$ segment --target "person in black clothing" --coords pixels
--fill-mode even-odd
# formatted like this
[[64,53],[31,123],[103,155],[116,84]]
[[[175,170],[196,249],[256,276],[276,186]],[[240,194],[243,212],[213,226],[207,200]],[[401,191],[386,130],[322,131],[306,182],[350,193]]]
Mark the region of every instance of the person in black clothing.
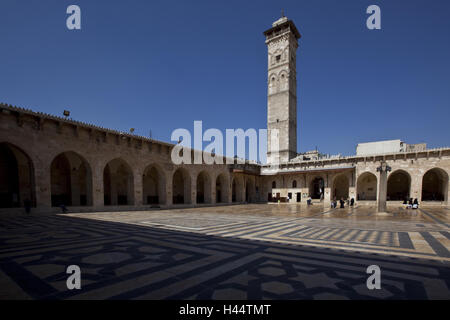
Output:
[[412,208],[414,209],[418,209],[418,200],[416,197],[415,200],[414,200]]
[[66,213],[68,211],[64,203],[63,202],[60,206],[61,209],[63,213]]
[[354,206],[354,202],[355,202],[354,198],[351,198],[350,202],[350,206]]
[[344,208],[344,204],[345,202],[342,197],[340,200],[340,208]]

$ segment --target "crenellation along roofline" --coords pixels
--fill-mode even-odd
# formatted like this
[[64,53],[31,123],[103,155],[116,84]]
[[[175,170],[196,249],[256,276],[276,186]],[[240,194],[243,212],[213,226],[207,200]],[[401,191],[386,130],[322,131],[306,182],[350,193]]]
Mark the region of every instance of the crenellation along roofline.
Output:
[[107,128],[100,126],[72,119],[68,119],[58,116],[42,112],[33,111],[33,110],[25,108],[15,106],[4,103],[0,103],[0,109],[4,109],[8,110],[12,112],[16,112],[32,116],[56,121],[87,128],[127,137],[154,143],[165,145],[173,148],[176,144],[173,144],[161,141],[138,135],[128,133],[112,129]]
[[[62,117],[46,113],[34,111],[30,109],[11,105],[6,103],[0,102],[0,111],[5,110],[15,113],[23,114],[44,119],[48,119],[54,121],[60,122],[79,127],[96,130],[100,132],[108,133],[116,135],[123,137],[126,137],[138,140],[166,146],[172,148],[176,146],[175,144],[153,139],[146,137],[138,135],[107,128],[100,126],[71,119],[67,119]],[[255,164],[250,162],[244,163],[238,163],[238,165],[255,165],[260,166],[259,164]],[[197,150],[192,148],[185,148],[193,152],[202,152],[201,150]],[[235,159],[223,156],[224,160],[228,159],[235,160]],[[206,154],[210,154],[208,151]]]
[[[62,117],[42,112],[37,112],[30,109],[15,106],[4,103],[0,103],[0,111],[5,110],[40,118],[47,119],[72,125],[95,130],[120,136],[162,145],[172,148],[177,144],[168,143],[142,136],[111,129],[84,122],[71,119],[67,119]],[[314,165],[325,165],[334,162],[342,163],[349,162],[374,161],[378,161],[377,158],[385,159],[387,157],[398,157],[399,160],[410,155],[427,154],[446,151],[450,151],[450,147],[442,147],[438,148],[428,149],[420,151],[398,152],[379,154],[373,154],[361,156],[355,155],[336,158],[332,158],[315,160],[307,160],[285,163],[281,163],[279,167],[292,167],[300,165],[305,165],[309,166]],[[272,167],[268,163],[267,165],[250,162],[249,160],[245,160],[245,165],[256,166],[262,168],[262,169]],[[192,151],[197,152],[202,152],[199,150],[188,148]],[[225,161],[227,157],[223,156]]]
[[[400,152],[395,152],[379,154],[370,154],[362,156],[355,155],[342,157],[332,158],[328,158],[316,160],[305,160],[293,162],[281,163],[278,165],[281,167],[291,167],[301,165],[305,165],[309,166],[314,165],[323,165],[329,163],[336,162],[340,163],[351,162],[359,162],[364,161],[368,162],[372,161],[389,160],[385,157],[394,157],[396,161],[411,155],[424,155],[424,154],[428,155],[431,153],[446,151],[450,152],[450,147],[438,147],[440,148],[435,148],[418,151]],[[267,164],[262,166],[262,168],[268,168],[274,165]]]

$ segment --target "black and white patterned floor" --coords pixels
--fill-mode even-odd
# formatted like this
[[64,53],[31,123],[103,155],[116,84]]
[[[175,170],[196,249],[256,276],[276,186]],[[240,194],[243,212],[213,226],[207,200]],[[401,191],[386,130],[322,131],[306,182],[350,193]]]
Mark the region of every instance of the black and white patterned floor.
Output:
[[[314,221],[302,221],[311,225],[292,228],[292,218],[287,217],[281,222],[269,217],[264,226],[255,216],[229,218],[227,227],[243,228],[243,223],[260,236],[259,240],[236,237],[236,228],[233,237],[220,235],[219,230],[225,231],[222,218],[214,222],[203,220],[200,225],[188,220],[184,225],[197,231],[168,230],[167,224],[162,225],[161,217],[153,217],[150,212],[145,218],[124,223],[60,215],[0,217],[0,299],[450,299],[450,266],[447,260],[432,260],[370,252],[353,252],[341,249],[306,246],[292,241],[285,243],[263,240],[271,235],[294,240],[308,232],[313,239],[341,234],[343,226],[333,231],[314,226]],[[388,231],[376,231],[375,234],[353,235],[357,240],[372,239],[387,247],[402,247],[406,240]],[[66,286],[66,268],[70,265],[77,265],[81,268],[82,288],[78,290],[68,290]],[[381,290],[369,290],[366,285],[367,275],[366,268],[370,265],[378,265],[381,269]],[[218,234],[208,234],[214,226]]]

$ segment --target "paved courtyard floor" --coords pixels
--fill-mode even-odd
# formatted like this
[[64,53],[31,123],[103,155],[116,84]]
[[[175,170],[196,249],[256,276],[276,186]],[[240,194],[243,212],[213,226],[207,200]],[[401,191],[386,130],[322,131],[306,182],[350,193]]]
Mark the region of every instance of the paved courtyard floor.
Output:
[[[373,207],[365,207],[329,209],[317,204],[310,207],[282,204],[251,204],[216,207],[126,212],[72,213],[56,215],[19,215],[5,214],[0,216],[0,299],[450,299],[450,210],[446,208],[422,208],[418,210],[408,210],[398,207],[388,208],[388,215],[378,215]],[[81,267],[82,289],[68,291],[66,268],[71,264]],[[366,267],[377,264],[381,270],[381,290],[369,290],[366,285],[367,278]]]

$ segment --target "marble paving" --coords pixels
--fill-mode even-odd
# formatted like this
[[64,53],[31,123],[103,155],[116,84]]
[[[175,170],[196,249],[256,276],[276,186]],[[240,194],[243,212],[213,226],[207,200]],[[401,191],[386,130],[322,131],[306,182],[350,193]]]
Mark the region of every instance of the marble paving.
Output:
[[[406,210],[402,208],[389,208],[389,214],[381,217],[370,207],[330,209],[317,205],[307,208],[303,206],[270,204],[254,204],[217,207],[127,212],[73,213],[54,215],[0,215],[0,299],[446,299],[450,299],[449,210],[444,208],[422,208],[418,210]],[[66,267],[73,264],[81,267],[83,287],[79,290],[68,290],[66,286]],[[381,290],[368,290],[366,268],[374,264],[381,267]]]

